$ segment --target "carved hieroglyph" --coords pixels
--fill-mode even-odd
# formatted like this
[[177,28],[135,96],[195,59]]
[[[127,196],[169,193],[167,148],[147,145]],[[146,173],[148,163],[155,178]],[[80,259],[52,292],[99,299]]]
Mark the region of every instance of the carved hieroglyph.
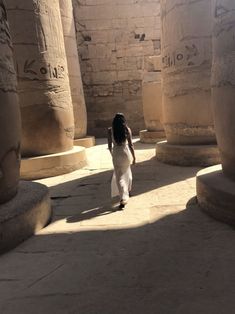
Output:
[[9,15],[9,20],[13,38],[14,51],[18,77],[18,89],[19,93],[22,118],[22,154],[25,156],[32,156],[41,155],[65,151],[71,149],[73,145],[74,127],[73,111],[68,76],[67,63],[64,44],[63,33],[60,13],[59,0],[12,0],[7,2],[7,8]]
[[71,92],[74,113],[75,131],[75,139],[85,137],[87,133],[87,114],[82,82],[77,46],[75,27],[73,13],[72,0],[60,0],[60,6],[62,22],[63,30],[64,34],[65,48],[67,57],[69,77]]
[[7,20],[7,16],[4,1],[0,0],[0,203],[6,202],[16,194],[18,185],[20,161],[20,114],[17,93],[17,84],[16,75],[13,62],[11,37],[10,36],[9,26]]
[[210,78],[211,76],[211,0],[192,1],[190,0],[161,0],[162,8],[162,55],[163,67],[162,71],[163,77],[163,116],[165,129],[168,142],[172,144],[205,144],[215,141],[212,115],[211,104]]
[[221,155],[223,170],[225,174],[235,180],[235,4],[234,0],[213,0],[214,27],[213,32],[213,54],[212,77],[212,100],[214,111],[216,134]]

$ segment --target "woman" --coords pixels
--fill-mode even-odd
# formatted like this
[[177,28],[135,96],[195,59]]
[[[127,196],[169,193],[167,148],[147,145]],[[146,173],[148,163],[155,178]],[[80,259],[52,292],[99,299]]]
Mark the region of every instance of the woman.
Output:
[[132,174],[130,164],[131,166],[131,157],[133,158],[132,163],[135,164],[136,162],[135,154],[133,145],[132,140],[132,136],[131,129],[127,125],[125,117],[122,113],[117,113],[114,118],[112,123],[112,127],[108,129],[108,147],[111,154],[114,167],[114,171],[112,179],[111,187],[111,191],[112,197],[119,195],[120,197],[120,203],[119,208],[123,209],[127,203],[129,198],[132,185]]

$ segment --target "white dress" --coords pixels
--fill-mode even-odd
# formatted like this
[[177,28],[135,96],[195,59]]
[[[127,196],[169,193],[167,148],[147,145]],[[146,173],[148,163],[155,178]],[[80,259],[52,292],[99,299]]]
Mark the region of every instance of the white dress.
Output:
[[114,167],[113,178],[112,176],[111,187],[111,196],[114,197],[119,195],[121,200],[125,202],[127,202],[129,198],[129,193],[131,190],[132,184],[132,180],[131,163],[132,157],[128,144],[127,140],[123,143],[121,145],[116,143],[112,137],[113,145],[113,152],[112,159]]

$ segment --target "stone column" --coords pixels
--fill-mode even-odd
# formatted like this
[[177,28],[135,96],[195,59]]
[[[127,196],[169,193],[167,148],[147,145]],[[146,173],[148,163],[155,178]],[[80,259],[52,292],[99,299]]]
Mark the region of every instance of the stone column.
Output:
[[215,138],[211,105],[210,79],[211,75],[211,0],[193,1],[187,0],[183,2],[179,0],[174,1],[170,0],[161,0],[162,8],[161,18],[162,16],[162,56],[163,66],[162,70],[163,80],[163,121],[167,139],[167,143],[161,143],[157,149],[158,158],[163,161],[182,165],[211,164],[218,162],[218,153],[215,147],[204,146],[215,143]]
[[0,203],[4,203],[14,197],[17,192],[19,178],[20,160],[20,131],[21,127],[20,122],[20,115],[17,92],[17,81],[14,67],[12,50],[12,46],[9,28],[5,6],[3,1],[1,0],[0,5],[0,58],[1,69],[0,74],[0,100],[1,104],[0,109],[0,155]]
[[216,134],[221,155],[222,165],[211,167],[199,172],[197,176],[197,195],[199,203],[204,210],[216,218],[235,225],[235,210],[234,206],[235,202],[235,35],[235,2],[232,0],[213,0],[213,6],[212,10],[214,23],[213,34],[213,54],[212,77],[212,101],[214,112]]
[[9,21],[12,33],[15,58],[15,62],[17,67],[18,83],[18,89],[22,121],[22,153],[23,157],[21,165],[21,177],[27,179],[34,179],[57,175],[72,171],[82,167],[86,164],[84,151],[73,146],[74,134],[74,124],[73,109],[71,97],[66,56],[61,18],[59,0],[26,0],[22,1],[12,0],[7,2],[7,9],[9,16]]
[[20,101],[22,120],[22,156],[35,156],[60,152],[70,150],[73,146],[74,127],[73,112],[68,76],[67,63],[65,51],[59,4],[59,0],[25,0],[23,1],[13,0],[8,2],[7,7],[9,15],[9,21],[12,32],[15,55],[15,59],[18,75],[18,88]]
[[165,139],[165,134],[162,123],[162,94],[161,71],[161,56],[152,56],[146,59],[145,66],[145,72],[143,78],[142,87],[143,107],[143,111],[146,130],[140,131],[140,141],[143,143],[156,143],[161,140]]
[[42,228],[49,222],[51,215],[51,210],[49,193],[47,187],[41,184],[33,182],[19,182],[20,164],[20,135],[21,131],[20,114],[17,90],[17,79],[13,59],[12,44],[7,17],[7,13],[4,1],[0,0],[0,100],[1,104],[0,109],[0,214],[0,254],[12,248],[34,233]]
[[60,6],[64,38],[66,54],[67,57],[69,77],[71,92],[74,113],[75,127],[75,139],[85,137],[87,133],[87,115],[82,83],[81,76],[77,46],[74,20],[73,13],[72,0],[60,0]]

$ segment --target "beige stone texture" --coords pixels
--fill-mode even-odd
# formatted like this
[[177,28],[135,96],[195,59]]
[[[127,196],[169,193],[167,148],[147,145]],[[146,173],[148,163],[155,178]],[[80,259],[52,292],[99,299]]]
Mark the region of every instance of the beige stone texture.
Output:
[[17,94],[17,84],[16,73],[14,67],[12,48],[12,44],[6,10],[4,1],[0,1],[0,80],[0,100],[1,104],[0,113],[0,141],[1,145],[0,150],[0,203],[3,203],[11,199],[17,192],[19,178],[20,156],[20,116],[18,99]]
[[212,9],[213,15],[213,43],[212,47],[213,53],[212,78],[212,102],[214,113],[216,135],[221,155],[222,165],[211,167],[197,173],[197,195],[198,201],[201,207],[212,216],[217,219],[233,225],[235,224],[235,213],[234,209],[235,197],[235,172],[234,168],[235,156],[235,138],[234,134],[235,130],[234,124],[235,112],[234,100],[235,94],[235,81],[234,77],[235,69],[235,40],[234,36],[235,26],[235,2],[228,0],[222,0],[218,1],[212,1],[213,5]]
[[[234,122],[235,116],[235,105],[234,101],[235,97],[235,40],[234,36],[235,26],[235,4],[233,1],[225,0],[224,1],[220,0],[214,4],[213,10],[214,14],[213,49],[212,85],[212,102],[214,110],[214,114],[216,133],[218,144],[221,153],[223,172],[235,181],[235,171],[234,167],[235,161],[235,126]],[[231,24],[231,27],[226,26]]]
[[145,58],[145,70],[149,72],[160,72],[162,69],[162,56],[160,55],[156,56],[150,56]]
[[235,212],[234,208],[235,200],[235,182],[231,180],[223,173],[221,165],[217,165],[215,166],[209,167],[198,172],[196,184],[197,184],[197,196],[198,202],[202,209],[210,215],[216,219],[235,226]]
[[84,167],[87,163],[86,152],[84,147],[75,146],[70,150],[65,152],[34,157],[28,158],[22,158],[21,163],[20,173],[21,179],[28,180],[32,180],[56,176],[71,172]]
[[143,143],[156,143],[165,139],[165,132],[163,131],[155,131],[141,130],[139,133],[140,138],[140,142]]
[[147,57],[160,54],[160,0],[142,1],[122,1],[118,0],[102,1],[79,1],[73,0],[74,8],[78,47],[81,68],[87,107],[88,117],[88,129],[91,134],[97,137],[106,136],[106,126],[110,125],[115,113],[120,111],[124,113],[134,133],[137,134],[144,128],[142,96],[142,82],[144,71],[144,64]]
[[75,126],[74,137],[75,139],[79,138],[83,138],[87,133],[87,117],[86,106],[84,97],[83,86],[81,77],[81,73],[78,54],[76,36],[72,4],[72,0],[59,0],[60,4],[60,8],[62,21],[63,30],[67,60],[70,85],[74,116],[74,122]]
[[234,263],[235,255],[234,249],[235,243],[234,230],[228,226],[212,219],[199,210],[195,197],[195,176],[200,168],[171,166],[157,162],[155,158],[155,145],[135,143],[137,163],[133,170],[134,185],[131,198],[123,211],[117,211],[117,205],[110,202],[110,180],[112,173],[112,161],[105,141],[97,140],[97,146],[88,149],[89,166],[67,175],[42,180],[50,189],[54,210],[53,222],[33,237],[7,254],[0,256],[1,273],[0,278],[1,297],[0,302],[0,312],[4,314],[28,314],[37,313],[52,314],[78,313],[87,314],[132,314],[210,314],[233,313],[235,305],[233,279],[235,275]]
[[168,143],[168,141],[157,142],[156,151],[156,156],[159,161],[170,164],[174,165],[187,166],[208,166],[218,164],[221,160],[219,150],[217,145],[178,145],[174,144],[174,145]]
[[48,188],[45,185],[33,182],[20,181],[17,195],[7,203],[0,205],[0,254],[16,246],[29,237],[36,233],[49,223],[52,214],[51,205]]
[[211,0],[193,1],[183,1],[162,0],[162,36],[161,41],[163,66],[162,64],[163,84],[163,108],[164,126],[168,142],[172,144],[209,144],[215,142],[213,122],[211,106],[211,92],[210,88],[211,66]]
[[74,145],[77,146],[81,146],[87,148],[89,148],[95,145],[95,137],[91,136],[86,136],[86,137],[78,139],[75,139],[74,141]]
[[164,131],[162,123],[162,91],[161,76],[161,72],[148,72],[145,73],[142,85],[143,101],[143,109],[145,124],[148,131]]
[[65,151],[73,147],[74,128],[73,111],[68,76],[67,62],[66,58],[60,12],[59,4],[59,0],[37,0],[39,1],[27,0],[21,1],[15,0],[7,1],[7,8],[11,30],[13,38],[14,54],[18,75],[18,90],[21,109],[22,123],[22,152],[23,156],[34,156]]

